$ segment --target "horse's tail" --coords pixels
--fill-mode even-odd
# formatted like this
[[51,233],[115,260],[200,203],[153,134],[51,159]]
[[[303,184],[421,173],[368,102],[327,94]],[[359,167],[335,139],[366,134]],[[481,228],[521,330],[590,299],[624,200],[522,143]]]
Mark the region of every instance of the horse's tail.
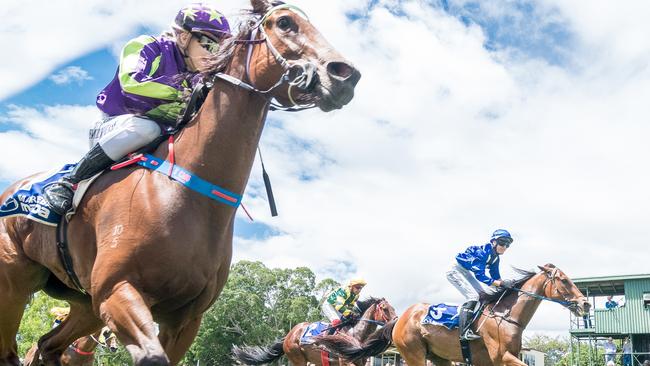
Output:
[[268,346],[245,346],[241,347],[234,345],[232,351],[234,358],[242,364],[247,365],[261,365],[270,363],[279,358],[284,354],[283,346],[284,338],[283,338]]
[[374,332],[365,342],[358,346],[351,342],[349,337],[338,335],[325,335],[316,337],[315,343],[324,347],[340,355],[349,360],[353,361],[366,358],[377,355],[383,352],[389,347],[392,342],[392,332],[397,319],[395,319],[386,324],[384,327]]

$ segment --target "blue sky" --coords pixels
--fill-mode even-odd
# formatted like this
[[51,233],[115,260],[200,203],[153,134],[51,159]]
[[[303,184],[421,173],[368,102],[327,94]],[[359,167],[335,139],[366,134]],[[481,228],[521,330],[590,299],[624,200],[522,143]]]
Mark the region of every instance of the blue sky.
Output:
[[[254,164],[244,202],[257,221],[250,223],[242,215],[237,218],[234,259],[260,260],[275,267],[309,266],[321,277],[330,275],[343,282],[349,275],[368,278],[367,294],[387,297],[400,310],[417,301],[459,301],[459,294],[444,280],[444,271],[455,254],[471,243],[482,243],[495,228],[509,228],[516,241],[502,261],[507,276],[510,264],[529,269],[551,261],[574,277],[637,273],[647,267],[647,253],[650,175],[644,169],[650,156],[647,96],[650,91],[648,6],[641,1],[623,6],[608,1],[503,1],[295,0],[335,48],[355,63],[363,75],[351,104],[333,114],[312,111],[296,114],[271,113],[262,141],[265,164],[272,180],[280,217],[270,218],[258,161]],[[7,87],[0,91],[0,145],[6,158],[0,161],[0,188],[46,163],[59,164],[56,158],[77,159],[83,152],[77,141],[54,141],[57,136],[70,136],[83,141],[97,92],[113,77],[116,65],[115,52],[125,40],[148,29],[154,34],[165,28],[181,3],[142,0],[127,8],[95,0],[74,5],[43,3],[47,15],[26,11],[16,1],[6,27],[0,30],[0,47],[14,50],[0,61],[0,75]],[[542,305],[530,328],[534,331],[565,332],[567,314],[559,307]],[[83,80],[59,86],[50,77],[72,67]],[[224,1],[230,15],[245,1]],[[16,26],[37,16],[33,29]],[[61,47],[39,48],[43,42]]]

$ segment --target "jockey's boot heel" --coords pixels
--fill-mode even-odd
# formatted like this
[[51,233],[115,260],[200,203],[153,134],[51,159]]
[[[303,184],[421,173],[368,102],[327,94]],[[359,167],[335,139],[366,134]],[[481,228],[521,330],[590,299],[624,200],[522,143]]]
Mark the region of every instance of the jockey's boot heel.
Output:
[[53,211],[60,215],[64,215],[71,209],[74,193],[75,185],[81,181],[87,179],[109,167],[114,162],[104,151],[99,144],[96,144],[77,164],[72,171],[57,181],[52,183],[44,188],[43,194]]

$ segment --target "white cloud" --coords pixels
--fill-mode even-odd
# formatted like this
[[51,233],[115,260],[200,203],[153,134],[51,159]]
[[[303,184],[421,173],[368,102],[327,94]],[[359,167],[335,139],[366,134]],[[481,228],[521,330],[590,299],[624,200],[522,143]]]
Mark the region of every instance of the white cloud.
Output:
[[[485,242],[492,230],[502,226],[513,231],[516,241],[502,261],[506,275],[510,264],[526,268],[552,261],[572,277],[647,272],[650,205],[650,175],[645,168],[650,153],[647,97],[650,93],[649,38],[650,24],[642,20],[648,9],[609,3],[542,1],[557,16],[564,20],[577,43],[568,52],[570,67],[551,66],[543,60],[513,57],[513,50],[486,51],[486,34],[476,24],[468,27],[459,20],[418,1],[385,1],[369,10],[367,19],[348,22],[346,12],[365,10],[368,2],[333,1],[296,1],[331,42],[358,66],[363,75],[352,104],[343,110],[327,114],[312,110],[295,115],[273,113],[262,142],[266,166],[272,176],[280,217],[271,219],[263,197],[244,200],[257,220],[277,228],[282,234],[263,240],[235,240],[235,259],[262,260],[273,266],[310,266],[322,276],[345,276],[350,269],[370,280],[364,294],[386,297],[402,311],[414,301],[461,301],[443,275],[456,253],[468,245]],[[0,134],[2,151],[25,151],[27,144],[37,144],[46,162],[28,152],[18,158],[33,168],[76,159],[85,148],[85,135],[65,140],[63,136],[84,132],[93,107],[79,107],[88,115],[78,118],[63,107],[17,108],[11,113],[12,123],[22,123],[30,133],[6,132]],[[101,42],[119,42],[146,16],[162,28],[179,4],[121,3],[114,5],[77,5],[72,14],[93,14],[78,27],[91,27],[82,41],[75,25],[58,21],[57,36],[76,46],[46,54],[34,70],[41,77],[65,59],[73,58],[98,46],[96,34],[110,32]],[[553,304],[543,304],[528,329],[556,334],[566,329],[568,312]],[[3,59],[0,75],[10,91],[28,85],[13,74],[30,67],[19,62],[39,57],[23,53],[21,57]],[[0,163],[0,173],[4,178],[27,174],[27,169],[5,158]],[[259,165],[253,167],[248,193],[262,191]],[[34,44],[37,34],[22,33],[15,39]],[[393,10],[401,6],[402,17]]]
[[48,78],[56,84],[60,85],[64,85],[69,84],[74,82],[80,85],[86,80],[92,80],[93,78],[89,75],[87,71],[82,68],[78,66],[69,66],[59,72],[52,75]]
[[0,128],[5,124],[10,124],[16,128],[0,133],[0,145],[5,158],[0,160],[0,181],[14,181],[40,171],[45,171],[64,164],[78,161],[88,148],[88,128],[99,118],[99,113],[94,106],[73,106],[63,105],[39,108],[10,106],[9,111],[6,115],[0,117]]

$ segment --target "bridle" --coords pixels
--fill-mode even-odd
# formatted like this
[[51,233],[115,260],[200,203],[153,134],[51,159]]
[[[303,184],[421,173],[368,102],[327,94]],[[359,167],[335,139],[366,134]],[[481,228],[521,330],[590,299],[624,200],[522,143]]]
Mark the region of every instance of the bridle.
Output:
[[[76,340],[68,347],[71,349],[76,353],[80,355],[87,356],[89,356],[94,355],[95,351],[84,351],[78,348],[77,342],[80,340]],[[88,336],[98,345],[107,349],[111,349],[111,348],[108,344],[104,342],[104,343],[101,342],[96,338],[92,335]],[[111,336],[104,338],[107,339],[107,340],[115,336],[111,331]]]
[[554,268],[550,274],[546,271],[547,278],[544,283],[542,287],[544,293],[546,293],[546,288],[549,283],[553,286],[555,292],[563,298],[563,300],[559,300],[549,297],[537,294],[517,288],[510,288],[528,296],[542,300],[558,303],[566,307],[570,310],[575,310],[578,305],[578,301],[574,300],[567,295],[560,292],[555,282],[557,274],[559,270],[558,268]]
[[361,318],[357,320],[367,322],[374,324],[378,324],[377,325],[383,326],[388,322],[390,321],[384,311],[386,307],[386,301],[384,300],[379,301],[381,302],[376,303],[375,307],[376,309],[373,319],[365,319]]
[[[257,93],[267,100],[272,110],[291,111],[289,112],[299,111],[316,107],[315,103],[307,104],[299,104],[293,99],[292,94],[293,87],[304,91],[309,90],[316,79],[316,66],[309,62],[291,61],[282,56],[270,40],[264,28],[267,19],[274,11],[285,9],[293,11],[308,20],[307,15],[296,6],[288,4],[282,4],[273,7],[258,21],[254,27],[248,40],[236,40],[235,43],[246,44],[248,47],[246,61],[246,78],[251,81],[250,72],[250,65],[254,46],[265,43],[267,47],[279,65],[284,69],[284,73],[280,76],[276,83],[266,90],[260,90],[253,85],[235,77],[224,73],[215,73],[213,80],[219,78],[241,88]],[[286,83],[288,86],[287,94],[292,106],[285,106],[277,102],[270,94],[277,88]],[[258,33],[263,37],[258,39]]]
[[78,340],[74,342],[68,347],[71,349],[76,353],[82,356],[90,356],[94,355],[95,352],[93,351],[87,352],[89,351],[84,351],[78,348],[77,344]]
[[[547,277],[542,287],[543,293],[546,293],[546,288],[548,284],[552,285],[556,293],[561,296],[564,300],[559,300],[514,287],[508,287],[509,290],[517,291],[522,295],[526,295],[530,297],[544,301],[548,301],[557,303],[572,311],[576,311],[578,308],[578,301],[572,299],[566,294],[562,294],[555,283],[559,268],[554,268],[550,274],[545,271]],[[509,316],[509,310],[503,314],[499,314],[494,311],[494,309],[502,299],[507,292],[508,291],[504,291],[494,305],[489,309],[488,314],[482,313],[487,316],[479,326],[479,330],[487,318],[492,317],[498,317],[508,322],[521,327],[521,325]]]

